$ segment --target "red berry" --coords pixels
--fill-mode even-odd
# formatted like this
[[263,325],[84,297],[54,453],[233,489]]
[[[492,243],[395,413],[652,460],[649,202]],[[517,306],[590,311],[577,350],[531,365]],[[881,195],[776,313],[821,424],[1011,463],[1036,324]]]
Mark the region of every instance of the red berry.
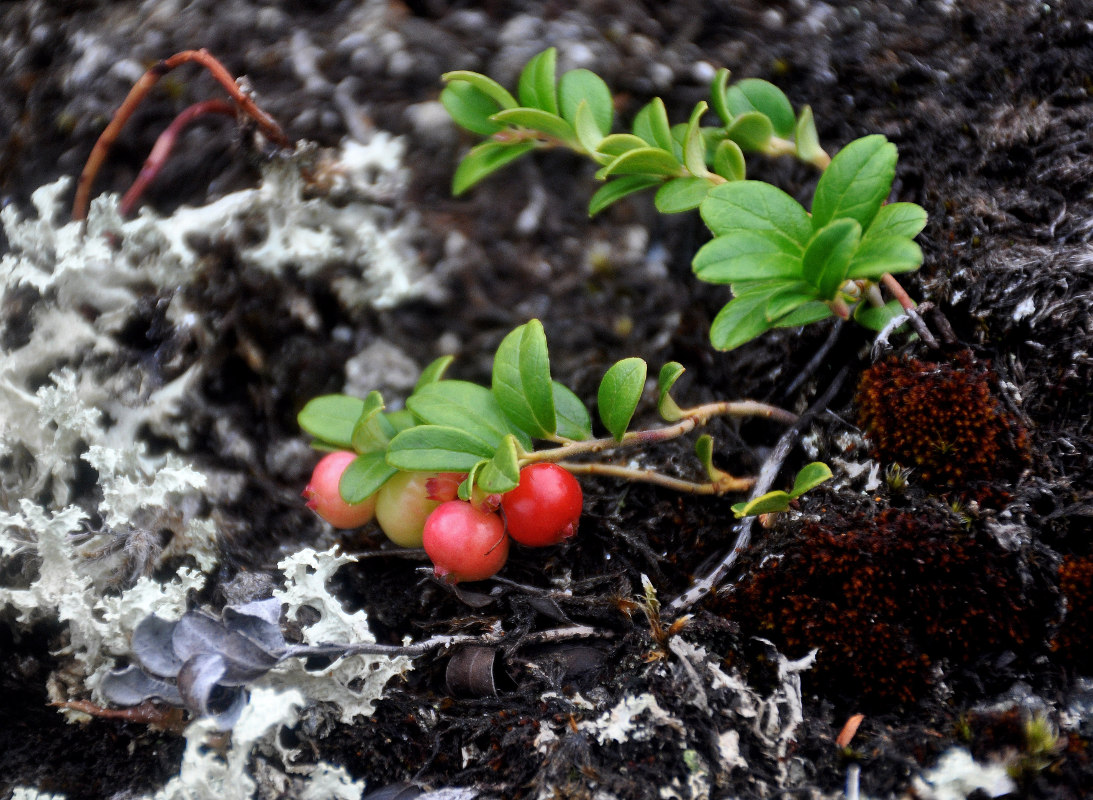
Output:
[[423,542],[425,550],[433,562],[436,575],[450,582],[485,580],[495,574],[505,565],[510,544],[499,515],[481,510],[464,501],[452,500],[438,506],[425,523]]
[[388,538],[396,544],[405,547],[420,547],[426,519],[440,503],[429,497],[429,484],[439,476],[435,472],[398,472],[381,487],[376,496],[376,520]]
[[307,500],[307,506],[336,528],[343,529],[355,528],[365,525],[373,518],[376,502],[375,494],[359,503],[350,504],[343,500],[339,491],[339,482],[348,465],[356,458],[356,454],[348,451],[337,451],[325,455],[315,467],[311,480],[303,491],[303,495]]
[[583,497],[580,485],[571,473],[553,463],[537,463],[524,468],[520,473],[519,483],[516,488],[502,495],[501,502],[509,535],[522,544],[535,547],[557,544],[575,534],[582,509]]

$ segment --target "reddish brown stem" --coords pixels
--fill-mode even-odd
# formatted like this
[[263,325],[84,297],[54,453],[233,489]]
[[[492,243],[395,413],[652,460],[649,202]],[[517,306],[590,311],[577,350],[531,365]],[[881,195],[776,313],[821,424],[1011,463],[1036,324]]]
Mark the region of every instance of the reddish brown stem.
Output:
[[73,220],[86,220],[92,185],[108,153],[124,126],[140,104],[161,77],[182,64],[193,62],[203,65],[225,89],[240,111],[254,120],[262,131],[279,146],[288,146],[288,141],[280,127],[270,116],[263,111],[241,90],[225,67],[207,51],[203,49],[182,51],[154,65],[137,81],[95,144],[78,180],[72,215]]
[[131,187],[125,194],[119,204],[119,212],[122,217],[128,217],[149,185],[161,171],[183,129],[201,116],[212,114],[234,115],[236,108],[230,103],[219,98],[196,103],[188,107],[177,116],[158,138],[152,150]]

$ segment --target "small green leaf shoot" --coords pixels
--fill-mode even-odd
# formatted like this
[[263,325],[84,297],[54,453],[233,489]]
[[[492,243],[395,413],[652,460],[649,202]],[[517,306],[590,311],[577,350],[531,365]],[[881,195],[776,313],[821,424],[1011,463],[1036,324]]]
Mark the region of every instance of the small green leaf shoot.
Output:
[[555,79],[557,51],[551,47],[534,56],[525,66],[519,79],[518,88],[518,95],[521,107],[536,108],[555,115],[559,112]]
[[664,420],[671,423],[682,419],[682,412],[670,394],[670,390],[684,371],[684,367],[677,362],[669,362],[663,365],[658,375],[658,412]]
[[895,172],[898,151],[883,135],[875,134],[856,139],[838,152],[818,181],[812,205],[812,223],[817,231],[835,219],[848,218],[856,220],[863,231],[867,230],[890,191]]
[[597,395],[599,415],[604,425],[617,441],[621,441],[632,418],[643,391],[647,372],[647,363],[642,359],[634,357],[621,360],[608,369],[601,381]]
[[364,408],[364,401],[358,398],[337,394],[315,397],[307,403],[299,413],[297,419],[301,428],[321,442],[336,446],[341,449],[352,449],[352,436],[354,428]]
[[344,501],[351,504],[361,503],[380,489],[384,483],[398,471],[386,463],[384,451],[378,450],[357,456],[344,471],[339,482],[339,493]]
[[533,319],[509,333],[502,341],[495,354],[492,377],[492,391],[501,409],[514,425],[531,436],[540,438],[554,435],[557,425],[545,332],[540,321]]
[[627,196],[661,184],[664,180],[660,177],[639,175],[630,175],[611,180],[602,186],[593,194],[589,204],[589,215],[594,216],[609,206]]
[[460,162],[453,177],[452,188],[453,195],[458,196],[494,172],[504,167],[522,155],[536,148],[536,143],[530,142],[507,143],[491,141],[487,141],[472,148]]
[[580,104],[585,102],[601,138],[610,133],[613,124],[614,112],[613,100],[609,88],[599,76],[586,69],[575,69],[563,74],[558,84],[558,99],[561,116],[576,129]]

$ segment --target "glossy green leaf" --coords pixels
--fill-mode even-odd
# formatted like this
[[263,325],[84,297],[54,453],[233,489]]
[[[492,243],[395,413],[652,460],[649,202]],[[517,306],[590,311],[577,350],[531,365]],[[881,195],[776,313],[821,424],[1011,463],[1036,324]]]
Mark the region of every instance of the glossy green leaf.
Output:
[[585,440],[591,438],[592,431],[590,414],[582,401],[567,387],[556,381],[552,381],[553,391],[557,420],[557,435],[572,440]]
[[466,81],[455,81],[446,86],[440,94],[440,101],[454,121],[460,126],[474,133],[484,136],[489,136],[503,129],[503,126],[489,119],[493,114],[497,113],[500,107],[496,101]]
[[585,102],[601,136],[605,136],[611,131],[614,114],[613,98],[605,82],[596,74],[586,69],[575,69],[563,74],[558,84],[558,99],[561,116],[576,128],[578,110],[581,103]]
[[715,152],[713,163],[715,172],[730,181],[743,181],[746,177],[746,162],[743,152],[738,144],[727,138],[719,143]]
[[339,493],[344,501],[351,504],[363,502],[377,491],[391,477],[399,471],[386,463],[384,451],[374,451],[360,455],[350,463],[343,473],[339,481]]
[[709,434],[702,434],[696,439],[695,446],[695,453],[702,466],[704,472],[709,480],[714,481],[718,480],[724,473],[713,465],[713,458],[714,440]]
[[611,180],[599,188],[590,199],[589,208],[589,215],[593,216],[609,206],[627,196],[651,187],[659,185],[664,181],[660,178],[642,175],[632,175]]
[[665,214],[680,213],[698,208],[710,190],[713,186],[708,179],[700,177],[682,177],[669,180],[659,188],[654,198],[654,204],[658,211]]
[[452,188],[453,194],[458,196],[492,173],[502,168],[537,146],[534,142],[523,142],[514,144],[490,141],[478,145],[470,150],[459,164],[453,177]]
[[774,133],[781,137],[788,137],[793,134],[796,121],[792,106],[785,94],[773,84],[762,79],[747,78],[738,82],[727,90],[726,101],[730,113],[735,117],[751,112],[757,112],[769,118]]
[[765,319],[771,323],[776,323],[782,318],[809,302],[816,300],[817,294],[816,289],[801,281],[788,282],[781,290],[770,297],[767,302],[764,311]]
[[604,425],[617,441],[621,441],[632,418],[643,392],[647,373],[647,364],[643,359],[632,357],[620,361],[610,367],[602,378],[597,395],[599,416]]
[[663,150],[670,153],[674,151],[674,143],[665,105],[659,97],[654,99],[640,110],[635,117],[633,125],[633,133],[641,138],[649,145]]
[[721,119],[722,123],[726,126],[731,123],[733,115],[727,104],[727,92],[728,84],[731,74],[727,68],[719,68],[710,84],[710,106]]
[[677,362],[669,362],[663,365],[658,375],[658,412],[666,422],[676,422],[682,418],[681,410],[670,394],[671,389],[675,383],[685,370],[683,366]]
[[777,282],[773,286],[768,284],[739,295],[723,307],[712,322],[710,332],[711,343],[716,349],[725,351],[733,349],[755,338],[774,326],[765,319],[764,310],[767,302],[772,294],[780,287]]
[[559,110],[555,83],[557,50],[551,47],[534,56],[525,66],[519,79],[518,94],[520,105],[529,108],[536,108],[557,115]]
[[850,262],[859,244],[861,236],[861,229],[857,221],[851,218],[840,218],[830,223],[815,234],[806,249],[802,259],[802,277],[811,284],[816,287],[822,300],[832,300],[845,280]]
[[813,226],[818,230],[835,219],[848,218],[856,220],[863,230],[867,230],[890,191],[897,160],[897,148],[882,135],[875,134],[852,141],[834,157],[817,184],[812,205]]
[[401,432],[393,438],[388,446],[386,460],[389,465],[401,470],[410,471],[467,472],[481,460],[493,458],[496,447],[463,430],[448,427],[429,425],[419,425]]
[[535,108],[518,107],[497,112],[490,118],[495,122],[510,126],[525,128],[541,133],[546,136],[566,142],[572,142],[576,140],[576,134],[572,126],[566,121],[557,115]]
[[443,74],[442,79],[449,84],[456,82],[465,82],[493,100],[499,108],[514,108],[518,106],[516,99],[502,86],[492,79],[479,73],[465,70],[458,70]]
[[389,441],[396,433],[393,427],[382,412],[385,407],[381,394],[377,391],[372,391],[366,396],[360,417],[354,427],[352,436],[353,448],[357,453],[365,453],[384,449]]
[[923,259],[922,251],[918,244],[907,238],[899,236],[879,237],[866,236],[856,251],[847,272],[847,277],[851,279],[878,279],[885,273],[895,274],[914,271],[921,266]]
[[783,512],[789,510],[789,504],[792,499],[789,494],[783,491],[772,491],[750,501],[735,504],[731,507],[737,519],[762,514]]
[[306,404],[297,417],[298,423],[303,430],[319,440],[343,448],[351,448],[353,430],[364,408],[364,401],[358,398],[337,394],[315,397]]
[[794,137],[797,158],[804,162],[816,165],[822,168],[826,165],[828,158],[827,154],[820,145],[817,131],[815,126],[812,109],[808,106],[804,106],[799,113],[795,127]]
[[[422,423],[457,428],[465,431],[495,447],[499,446],[506,435],[516,432],[501,409],[493,393],[486,387],[460,380],[445,380],[430,384],[407,398],[407,406]],[[530,449],[532,440],[520,431],[521,445]]]
[[701,117],[707,112],[708,106],[704,101],[698,103],[693,110],[684,133],[682,145],[684,163],[689,172],[698,177],[706,177],[709,173],[705,160],[706,148],[700,125]]
[[870,225],[863,234],[863,243],[871,237],[883,238],[893,236],[897,236],[912,239],[920,233],[927,223],[927,212],[915,203],[897,202],[881,206]]
[[573,125],[578,141],[585,151],[600,163],[608,163],[611,158],[598,154],[597,149],[605,136],[599,129],[594,119],[587,101],[582,101],[575,113],[575,119]]
[[503,441],[492,458],[478,472],[476,478],[477,485],[484,491],[491,494],[507,492],[515,488],[519,482],[519,467],[515,437],[509,435]]
[[799,471],[795,479],[794,484],[790,492],[790,497],[795,499],[833,477],[833,473],[828,465],[822,462],[813,462],[808,464]]
[[492,377],[492,391],[503,412],[516,427],[534,437],[550,436],[556,432],[556,417],[546,338],[541,321],[534,319],[508,333],[495,353]]
[[774,328],[787,328],[805,326],[825,319],[834,315],[830,308],[826,303],[819,301],[810,301],[782,317],[774,322]]
[[599,179],[603,179],[613,175],[659,175],[672,177],[681,175],[683,171],[682,165],[673,155],[666,151],[655,147],[630,150],[619,156],[598,171],[595,176]]
[[611,134],[605,137],[599,144],[597,148],[597,152],[605,155],[614,156],[620,155],[631,150],[647,148],[649,145],[645,140],[632,134],[622,133],[618,134]]
[[780,189],[762,181],[744,180],[726,183],[714,188],[700,207],[703,220],[715,235],[722,235],[734,230],[743,229],[774,232],[784,238],[786,249],[796,245],[803,251],[812,236],[812,224],[807,212],[796,200]]
[[413,392],[416,393],[428,385],[443,379],[443,377],[449,367],[454,360],[454,356],[450,355],[444,355],[431,362],[423,369],[414,387]]
[[880,307],[876,307],[863,303],[859,304],[855,310],[854,317],[857,322],[870,330],[881,331],[893,320],[905,313],[899,301],[892,300]]
[[803,248],[785,237],[768,231],[736,230],[717,237],[703,245],[693,259],[692,268],[699,279],[712,283],[732,283],[737,281],[797,278],[801,277]]
[[407,409],[402,409],[392,412],[385,412],[384,416],[392,427],[396,434],[401,431],[419,424],[417,420],[412,413]]
[[726,129],[729,139],[734,140],[743,150],[759,151],[763,150],[772,137],[774,131],[770,121],[766,116],[758,112],[753,111],[738,115]]

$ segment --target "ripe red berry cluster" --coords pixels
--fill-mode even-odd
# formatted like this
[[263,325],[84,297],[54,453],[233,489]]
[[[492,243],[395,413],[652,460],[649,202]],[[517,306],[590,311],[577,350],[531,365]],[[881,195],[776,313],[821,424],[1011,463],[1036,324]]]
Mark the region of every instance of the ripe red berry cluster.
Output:
[[465,476],[451,473],[400,472],[387,481],[375,495],[358,504],[347,504],[339,494],[339,478],[356,455],[345,450],[328,454],[319,462],[304,493],[308,506],[337,528],[356,528],[368,523],[374,517],[386,536],[403,547],[423,547],[433,562],[436,575],[450,582],[483,580],[497,573],[507,561],[510,538],[531,548],[555,545],[574,535],[582,511],[583,497],[580,486],[571,473],[553,463],[536,463],[522,469],[517,487],[500,496],[490,496],[470,502],[457,499],[457,489]]

